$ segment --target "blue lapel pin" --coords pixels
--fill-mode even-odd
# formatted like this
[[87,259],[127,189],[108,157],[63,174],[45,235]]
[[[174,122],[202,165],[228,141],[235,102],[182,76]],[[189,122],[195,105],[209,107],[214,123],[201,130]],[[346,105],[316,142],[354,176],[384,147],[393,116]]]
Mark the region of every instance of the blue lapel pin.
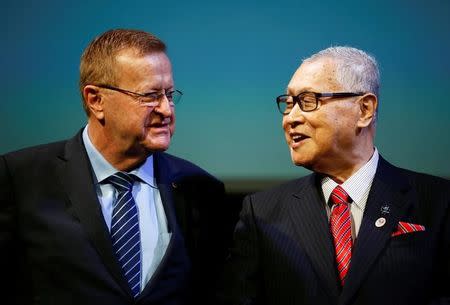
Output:
[[390,207],[386,204],[382,206],[380,211],[382,215],[386,215],[390,213]]

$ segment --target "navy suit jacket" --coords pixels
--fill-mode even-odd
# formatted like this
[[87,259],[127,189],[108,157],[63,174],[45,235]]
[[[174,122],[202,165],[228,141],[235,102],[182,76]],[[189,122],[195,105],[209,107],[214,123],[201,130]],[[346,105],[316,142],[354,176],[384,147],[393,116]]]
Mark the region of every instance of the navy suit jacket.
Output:
[[[450,181],[397,168],[380,158],[379,164],[369,195],[361,226],[354,246],[350,268],[343,289],[339,285],[334,256],[334,249],[318,175],[314,174],[245,198],[239,221],[235,229],[234,244],[227,264],[219,297],[222,304],[276,304],[345,305],[354,304],[363,305],[450,304]],[[425,231],[392,236],[400,220],[425,226]],[[378,227],[374,223],[382,216],[387,220],[384,226]]]
[[[0,156],[0,268],[2,275],[0,303],[5,304],[76,304],[80,305],[119,304],[134,304],[130,289],[115,258],[109,235],[95,191],[90,163],[79,133],[70,140],[30,148]],[[165,153],[154,153],[155,176],[167,217],[169,229],[172,236],[165,255],[155,273],[137,300],[136,304],[176,304],[197,303],[207,297],[209,277],[216,272],[224,249],[221,244],[221,235],[224,231],[219,221],[213,217],[220,212],[223,201],[224,188],[222,183],[203,170],[189,162]]]

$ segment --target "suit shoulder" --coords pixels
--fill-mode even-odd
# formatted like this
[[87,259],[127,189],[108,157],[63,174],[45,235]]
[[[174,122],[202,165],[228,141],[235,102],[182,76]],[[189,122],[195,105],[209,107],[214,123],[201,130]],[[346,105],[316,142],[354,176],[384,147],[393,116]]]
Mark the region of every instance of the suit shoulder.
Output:
[[377,172],[375,177],[384,181],[384,183],[396,186],[405,189],[412,187],[418,191],[427,191],[425,190],[439,191],[439,193],[450,193],[450,180],[440,177],[407,169],[398,167],[390,163],[380,156],[380,160],[378,165]]
[[173,167],[177,167],[179,171],[188,171],[194,173],[195,173],[212,176],[212,175],[208,173],[208,172],[192,162],[187,160],[168,153],[163,152],[165,153],[160,153],[158,156],[161,161],[165,163],[169,164]]
[[446,200],[450,205],[450,180],[444,179],[444,178],[422,173],[412,172],[410,180],[411,185],[416,189],[419,194],[425,198],[440,198]]
[[304,177],[287,181],[262,191],[257,192],[250,195],[251,196],[255,198],[260,198],[277,196],[282,197],[286,194],[292,195],[292,193],[299,189],[305,182],[312,178],[311,175],[309,175]]
[[55,157],[63,152],[66,141],[59,141],[55,142],[33,146],[10,152],[3,154],[2,157],[6,163],[21,164],[28,164],[36,162],[36,160],[47,160]]
[[382,163],[380,175],[377,174],[384,184],[391,185],[397,190],[404,192],[412,189],[416,194],[418,202],[420,202],[421,206],[429,206],[430,202],[434,206],[436,210],[439,210],[438,206],[443,206],[445,210],[450,204],[450,181],[441,177],[397,167],[388,163]]
[[260,191],[246,196],[245,201],[251,202],[252,206],[257,209],[261,209],[265,210],[280,207],[283,202],[292,196],[301,189],[313,179],[314,179],[312,175],[309,175],[304,177],[292,180],[286,182],[272,187],[266,190]]
[[173,174],[173,180],[180,180],[191,179],[193,178],[206,180],[220,184],[224,184],[220,180],[199,166],[190,161],[173,155],[168,153],[162,152],[164,153],[159,153],[155,156],[161,164],[170,169]]
[[406,169],[396,167],[400,172],[407,180],[411,185],[417,189],[428,189],[445,191],[450,194],[450,180],[440,177],[432,175],[425,173],[418,172]]

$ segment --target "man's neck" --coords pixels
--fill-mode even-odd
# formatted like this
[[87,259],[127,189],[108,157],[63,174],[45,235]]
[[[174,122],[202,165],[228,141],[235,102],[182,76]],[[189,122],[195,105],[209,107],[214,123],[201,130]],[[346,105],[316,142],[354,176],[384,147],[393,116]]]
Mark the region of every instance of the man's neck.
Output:
[[341,184],[351,177],[355,173],[370,160],[373,155],[374,151],[374,147],[372,145],[369,151],[369,149],[362,151],[361,150],[357,153],[346,155],[345,159],[332,161],[334,164],[322,170],[318,169],[317,172],[329,177],[337,183]]
[[125,147],[120,147],[120,145],[117,145],[113,139],[109,139],[105,134],[101,132],[101,128],[96,128],[95,123],[93,127],[90,122],[88,126],[88,134],[89,138],[94,146],[111,165],[118,170],[123,171],[129,171],[137,167],[143,163],[146,159],[148,157],[148,153],[140,151],[134,151]]

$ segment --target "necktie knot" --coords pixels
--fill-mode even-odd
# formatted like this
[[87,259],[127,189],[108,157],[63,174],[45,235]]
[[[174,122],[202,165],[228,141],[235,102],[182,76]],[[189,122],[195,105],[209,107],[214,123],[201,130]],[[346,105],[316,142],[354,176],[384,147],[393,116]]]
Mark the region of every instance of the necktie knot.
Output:
[[331,196],[330,198],[332,203],[336,205],[339,205],[345,203],[350,203],[351,201],[350,197],[344,189],[339,185],[335,187],[331,194]]
[[116,172],[116,173],[112,175],[108,178],[108,182],[112,184],[116,189],[119,193],[131,191],[134,181],[135,180],[133,176],[127,173],[123,172]]

